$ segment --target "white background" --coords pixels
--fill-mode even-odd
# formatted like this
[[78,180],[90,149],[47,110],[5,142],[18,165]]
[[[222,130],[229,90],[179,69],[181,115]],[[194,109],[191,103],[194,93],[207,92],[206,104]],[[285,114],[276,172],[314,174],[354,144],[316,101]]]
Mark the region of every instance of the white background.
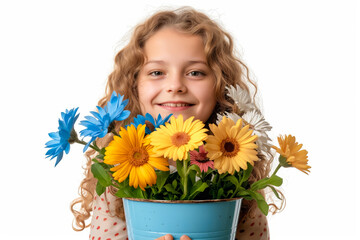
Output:
[[354,226],[359,227],[359,161],[359,129],[355,124],[359,119],[359,106],[355,102],[355,95],[359,93],[359,59],[356,60],[356,35],[359,42],[359,19],[354,19],[360,12],[354,1],[345,0],[259,1],[191,1],[134,1],[125,4],[124,1],[0,1],[0,86],[1,119],[0,130],[2,151],[0,173],[0,239],[88,239],[88,230],[78,233],[71,230],[72,216],[68,205],[76,197],[85,162],[80,146],[72,146],[71,151],[55,169],[54,162],[44,158],[45,152],[44,145],[49,139],[47,132],[57,131],[57,119],[66,108],[80,107],[81,117],[93,110],[99,98],[103,96],[106,79],[113,66],[113,56],[126,40],[132,27],[161,8],[189,5],[208,14],[233,35],[237,48],[250,68],[258,84],[266,118],[273,126],[272,136],[274,140],[278,134],[294,134],[309,152],[309,162],[312,167],[310,176],[293,169],[282,169],[279,173],[285,180],[282,189],[288,202],[284,211],[268,218],[272,239],[356,239],[359,235]]

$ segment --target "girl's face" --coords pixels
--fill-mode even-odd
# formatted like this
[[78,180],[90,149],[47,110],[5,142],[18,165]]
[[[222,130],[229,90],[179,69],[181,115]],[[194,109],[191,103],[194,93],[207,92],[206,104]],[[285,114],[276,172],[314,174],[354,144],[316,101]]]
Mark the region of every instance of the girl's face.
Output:
[[214,109],[216,103],[215,92],[215,79],[211,70],[207,64],[203,41],[200,36],[186,34],[169,27],[166,27],[161,29],[145,42],[144,49],[146,59],[144,65],[138,75],[138,93],[142,114],[149,113],[155,118],[160,114],[164,117],[172,113],[175,117],[182,113],[184,120],[192,116],[205,122],[207,121]]

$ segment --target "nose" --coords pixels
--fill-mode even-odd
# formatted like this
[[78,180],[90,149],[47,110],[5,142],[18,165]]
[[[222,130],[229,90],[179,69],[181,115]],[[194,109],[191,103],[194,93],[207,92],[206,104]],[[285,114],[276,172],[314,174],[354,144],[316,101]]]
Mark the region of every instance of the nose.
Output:
[[185,82],[185,78],[181,75],[183,74],[172,74],[174,75],[170,75],[166,81],[167,83],[166,88],[166,92],[171,93],[184,93],[188,90],[187,89]]

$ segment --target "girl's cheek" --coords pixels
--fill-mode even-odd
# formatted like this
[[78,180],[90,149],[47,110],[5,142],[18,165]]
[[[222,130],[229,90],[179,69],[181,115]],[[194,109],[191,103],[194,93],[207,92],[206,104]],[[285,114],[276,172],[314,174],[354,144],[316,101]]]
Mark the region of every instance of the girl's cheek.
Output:
[[160,84],[155,81],[140,81],[138,85],[138,93],[140,104],[141,104],[146,107],[149,105],[151,105],[154,99],[158,96],[161,91],[161,87]]
[[159,88],[156,83],[142,82],[144,83],[139,83],[138,88],[139,94],[140,94],[146,97],[150,97],[154,94],[159,90]]

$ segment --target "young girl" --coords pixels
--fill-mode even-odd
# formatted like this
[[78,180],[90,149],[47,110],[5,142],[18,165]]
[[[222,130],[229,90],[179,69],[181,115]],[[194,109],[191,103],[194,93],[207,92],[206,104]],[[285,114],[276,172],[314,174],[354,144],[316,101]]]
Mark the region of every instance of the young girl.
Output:
[[[226,87],[240,85],[243,90],[249,92],[249,84],[255,86],[248,76],[248,69],[243,62],[236,58],[234,54],[233,43],[231,36],[220,28],[217,24],[204,14],[189,8],[183,8],[173,11],[163,11],[157,13],[135,28],[130,42],[115,56],[115,67],[108,79],[105,97],[99,101],[99,106],[103,107],[110,98],[111,94],[114,90],[129,99],[127,109],[131,111],[130,121],[135,115],[149,113],[153,116],[160,114],[164,117],[171,113],[175,116],[182,114],[185,119],[191,116],[201,120],[207,124],[216,122],[217,113],[232,112],[242,115],[242,109],[237,109],[233,101],[227,96]],[[79,187],[80,197],[72,202],[71,208],[75,218],[75,230],[81,231],[86,227],[90,226],[90,239],[102,240],[109,239],[127,239],[126,227],[122,203],[122,199],[117,199],[114,195],[115,189],[109,188],[102,196],[97,196],[95,190],[96,182],[90,171],[92,151],[88,151],[87,155],[88,161],[84,179]],[[236,237],[243,240],[250,239],[269,239],[269,231],[266,217],[259,211],[254,201],[243,201]],[[268,174],[272,157],[270,151],[267,156],[259,155],[261,161],[256,161],[252,175],[251,182],[264,177]],[[105,137],[96,141],[99,146],[107,146],[114,136],[110,133]],[[84,221],[90,217],[93,210],[91,223],[87,226]],[[75,204],[81,204],[80,211],[75,210]],[[169,234],[159,239],[173,239]],[[182,239],[190,239],[184,235]],[[119,122],[117,129],[121,128]]]

